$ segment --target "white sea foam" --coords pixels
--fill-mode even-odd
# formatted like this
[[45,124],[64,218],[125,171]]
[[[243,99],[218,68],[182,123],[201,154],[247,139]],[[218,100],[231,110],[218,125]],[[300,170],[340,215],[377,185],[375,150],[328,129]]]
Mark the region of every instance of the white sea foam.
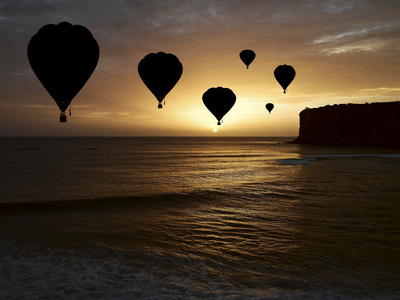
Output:
[[363,157],[378,158],[400,158],[400,154],[323,154],[321,155],[314,155],[304,156],[301,158],[306,159],[313,159],[317,160],[319,158],[359,158]]
[[317,160],[314,158],[302,159],[304,158],[298,159],[300,158],[287,158],[289,159],[285,159],[281,160],[281,164],[284,165],[310,165],[312,161],[313,162]]
[[224,299],[228,298],[243,299],[331,299],[350,300],[357,299],[330,290],[323,293],[314,293],[295,289],[296,279],[293,284],[282,278],[281,289],[277,288],[272,289],[256,287],[237,288],[231,286],[227,276],[210,276],[209,269],[218,273],[223,264],[220,260],[215,263],[199,258],[195,258],[176,256],[166,252],[142,250],[147,255],[148,263],[142,262],[127,261],[124,256],[116,252],[112,256],[109,252],[103,259],[84,257],[73,251],[42,247],[35,249],[31,247],[24,249],[5,241],[0,241],[11,253],[3,255],[0,270],[4,276],[0,280],[0,299],[39,299],[43,298],[56,299],[211,299]]

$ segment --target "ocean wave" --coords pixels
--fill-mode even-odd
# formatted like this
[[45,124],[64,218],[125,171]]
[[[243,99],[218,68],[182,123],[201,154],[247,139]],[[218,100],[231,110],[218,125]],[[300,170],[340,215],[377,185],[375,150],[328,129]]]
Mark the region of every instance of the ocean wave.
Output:
[[400,154],[317,154],[315,155],[309,155],[303,156],[299,158],[289,158],[283,159],[279,162],[283,165],[309,165],[313,162],[320,161],[318,160],[336,159],[359,158],[381,158],[394,159],[398,159],[400,158]]
[[134,195],[124,196],[106,197],[86,199],[59,200],[57,201],[32,201],[9,203],[0,203],[0,215],[13,214],[42,213],[55,212],[65,213],[70,212],[74,212],[110,210],[117,210],[152,206],[161,208],[164,206],[193,203],[199,201],[203,202],[212,201],[218,198],[225,198],[231,195],[226,192],[211,189],[191,192],[173,193],[165,193],[149,195],[139,196]]
[[259,154],[217,154],[205,155],[201,154],[195,155],[185,154],[186,159],[187,158],[189,157],[200,158],[232,158],[241,157],[246,158],[257,157],[261,157],[265,155]]
[[[7,299],[153,299],[287,299],[291,300],[304,299],[331,299],[346,300],[361,299],[358,291],[345,284],[341,287],[330,286],[323,282],[317,282],[324,287],[312,289],[312,285],[319,279],[301,274],[291,278],[284,270],[263,267],[262,263],[248,263],[246,269],[239,269],[234,263],[224,260],[213,261],[204,256],[182,255],[165,251],[144,249],[134,249],[130,254],[97,245],[91,245],[99,254],[90,255],[76,251],[55,248],[43,245],[21,245],[17,243],[1,240],[2,250],[0,256],[1,261],[0,270],[3,275],[0,279],[0,299]],[[388,291],[373,292],[366,287],[366,292],[361,294],[363,296],[370,292],[368,299],[391,299],[396,299],[396,289],[391,286]]]

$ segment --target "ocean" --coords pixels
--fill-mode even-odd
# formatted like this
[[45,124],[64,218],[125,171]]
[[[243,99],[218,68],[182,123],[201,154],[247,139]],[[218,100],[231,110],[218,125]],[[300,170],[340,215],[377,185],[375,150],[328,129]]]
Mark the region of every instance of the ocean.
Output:
[[105,137],[68,137],[4,138],[0,139],[0,299],[400,299],[400,150],[295,145],[286,142],[294,138],[240,138],[218,137],[201,138]]

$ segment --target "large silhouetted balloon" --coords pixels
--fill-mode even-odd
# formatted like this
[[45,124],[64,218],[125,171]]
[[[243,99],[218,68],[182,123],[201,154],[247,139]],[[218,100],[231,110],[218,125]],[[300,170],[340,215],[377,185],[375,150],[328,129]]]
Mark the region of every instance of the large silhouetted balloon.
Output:
[[284,93],[286,93],[286,90],[289,85],[293,80],[296,74],[296,73],[293,67],[285,64],[286,65],[279,65],[274,71],[274,75],[279,84],[281,85],[284,90]]
[[256,56],[254,51],[247,49],[248,50],[243,50],[239,55],[241,59],[248,69],[249,66],[255,58],[255,56]]
[[273,103],[267,103],[266,105],[266,109],[270,112],[268,113],[271,113],[272,109],[273,111],[274,105]]
[[42,27],[31,39],[28,45],[27,52],[29,61],[32,68],[39,80],[57,104],[61,112],[60,122],[66,122],[65,111],[68,107],[73,99],[79,92],[86,83],[95,69],[99,58],[99,46],[89,30],[83,26],[79,25],[72,25],[67,22],[62,22],[57,25],[53,24],[49,24]]
[[167,54],[163,52],[159,52],[157,53],[151,53],[146,55],[138,64],[138,72],[143,82],[156,98],[159,103],[157,108],[162,108],[162,102],[167,94],[169,93],[179,80],[183,71],[183,67],[178,58],[174,55],[169,53]]
[[217,125],[221,125],[221,121],[228,111],[232,108],[236,101],[236,95],[228,88],[219,87],[215,88],[211,88],[206,91],[202,96],[203,102],[210,112],[214,115],[218,122]]

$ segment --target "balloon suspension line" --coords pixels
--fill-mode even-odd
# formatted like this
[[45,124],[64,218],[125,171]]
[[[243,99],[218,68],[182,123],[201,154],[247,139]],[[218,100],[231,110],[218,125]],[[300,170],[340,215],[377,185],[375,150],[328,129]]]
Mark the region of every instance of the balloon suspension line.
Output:
[[66,122],[67,120],[67,116],[66,118],[65,112],[61,112],[60,115],[60,122]]
[[158,102],[158,107],[160,110],[163,106],[162,102],[163,104],[163,101],[165,106],[165,101],[164,97],[157,97],[157,99],[159,103]]

